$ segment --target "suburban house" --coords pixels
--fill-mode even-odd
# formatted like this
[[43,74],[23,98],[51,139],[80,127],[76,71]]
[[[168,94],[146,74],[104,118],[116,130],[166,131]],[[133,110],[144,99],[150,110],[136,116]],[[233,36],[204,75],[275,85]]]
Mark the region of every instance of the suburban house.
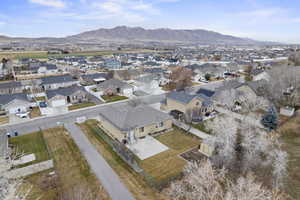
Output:
[[149,106],[145,105],[132,106],[128,104],[117,104],[115,105],[107,106],[102,109],[100,113],[100,125],[107,134],[111,137],[121,142],[126,143],[133,143],[137,141],[137,139],[156,133],[162,132],[167,130],[172,129],[172,118],[167,114],[157,110]]
[[130,96],[132,95],[134,91],[134,87],[131,85],[123,81],[115,79],[109,79],[111,80],[107,80],[97,85],[97,89],[103,93],[104,95],[107,91],[111,91],[113,93],[122,94],[120,95]]
[[17,113],[24,112],[28,111],[30,108],[31,107],[35,106],[36,104],[30,101],[27,95],[23,93],[18,93],[16,94],[6,94],[0,95],[0,110],[4,111],[9,114],[13,114]]
[[34,63],[29,66],[29,69],[31,72],[32,73],[47,75],[50,74],[54,74],[58,73],[58,69],[56,65],[47,63]]
[[107,80],[107,73],[95,73],[91,74],[86,74],[81,76],[80,79],[81,83],[85,85],[92,85],[101,83]]
[[84,89],[83,87],[75,86],[71,86],[73,87],[61,88],[54,90],[50,90],[46,91],[47,101],[48,105],[49,105],[52,107],[64,106],[68,104],[74,104],[83,102],[88,101],[88,98],[87,93]]
[[122,67],[121,63],[118,59],[112,58],[108,58],[110,59],[105,59],[104,62],[104,67],[107,69],[113,70],[117,69],[121,69]]
[[183,91],[179,92],[174,91],[168,94],[167,95],[166,100],[161,104],[161,108],[164,110],[171,111],[175,110],[181,112],[182,114],[187,113],[187,111],[196,109],[200,109],[201,113],[205,115],[208,114],[214,110],[213,103],[213,102],[208,96],[201,94],[190,94]]
[[113,76],[114,79],[123,80],[130,80],[138,78],[141,74],[142,74],[144,73],[140,70],[132,69],[128,69],[130,70],[115,70]]
[[0,83],[0,94],[7,94],[22,93],[24,89],[24,88],[23,84],[19,81],[11,81],[13,82],[8,82]]
[[60,76],[50,76],[41,78],[42,82],[42,89],[45,90],[51,90],[60,88],[69,87],[73,85],[75,85],[79,83],[80,82],[72,77],[73,76],[67,75],[64,75]]

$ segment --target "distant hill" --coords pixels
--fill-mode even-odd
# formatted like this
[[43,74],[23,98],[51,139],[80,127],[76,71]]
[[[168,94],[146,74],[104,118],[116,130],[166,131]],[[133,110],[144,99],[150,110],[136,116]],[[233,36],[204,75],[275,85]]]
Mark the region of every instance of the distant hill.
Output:
[[69,36],[62,38],[47,37],[41,38],[16,38],[4,36],[0,36],[0,41],[12,42],[37,43],[63,43],[87,43],[116,42],[133,44],[138,43],[152,43],[150,42],[159,43],[177,43],[210,44],[225,44],[238,45],[261,44],[267,44],[267,42],[261,42],[250,39],[237,37],[223,34],[211,31],[199,29],[192,30],[170,29],[166,28],[152,29],[146,29],[139,27],[135,27],[120,26],[113,28],[109,29],[101,28],[96,30],[84,32],[76,35]]
[[188,43],[211,44],[253,44],[259,42],[249,39],[236,37],[228,35],[221,34],[216,32],[199,29],[195,30],[180,30],[163,28],[157,29],[146,29],[139,27],[133,27],[120,26],[110,29],[106,29],[102,28],[97,30],[92,31],[84,32],[80,34],[71,36],[66,38],[66,39],[74,41],[122,41],[135,42],[133,41],[142,42],[163,42],[174,43],[178,42],[183,43]]

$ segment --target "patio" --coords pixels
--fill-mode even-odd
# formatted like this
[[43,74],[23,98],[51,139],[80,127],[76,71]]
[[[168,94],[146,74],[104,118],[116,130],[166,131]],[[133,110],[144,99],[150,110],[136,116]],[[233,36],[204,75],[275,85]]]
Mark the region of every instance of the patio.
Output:
[[154,138],[150,136],[148,136],[146,137],[138,140],[135,144],[127,145],[127,146],[140,160],[144,160],[151,157],[156,155],[169,149],[167,146],[161,143],[157,140]]

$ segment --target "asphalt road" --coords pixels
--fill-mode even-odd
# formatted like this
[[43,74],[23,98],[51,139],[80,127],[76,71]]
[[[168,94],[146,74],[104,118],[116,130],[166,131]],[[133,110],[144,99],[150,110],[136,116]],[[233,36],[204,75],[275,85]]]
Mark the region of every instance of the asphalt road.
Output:
[[118,176],[104,159],[101,154],[99,154],[95,148],[81,130],[80,128],[73,123],[68,123],[64,125],[68,131],[78,147],[82,153],[84,155],[92,170],[98,179],[106,190],[110,196],[112,200],[134,200],[134,198],[130,192],[129,192],[125,186],[120,180]]
[[[1,124],[0,129],[5,129],[9,132],[13,133],[16,131],[21,135],[23,134],[30,133],[44,129],[51,128],[71,122],[74,123],[78,117],[85,117],[88,119],[97,119],[103,108],[112,104],[123,104],[128,102],[128,100],[124,100],[126,101],[103,104],[99,105],[78,110],[71,111],[67,113],[51,116],[44,117],[33,119],[19,123],[6,125],[2,125]],[[162,95],[152,95],[140,97],[137,99],[140,99],[143,103],[147,104],[151,104],[158,103],[161,101],[165,98],[165,94],[160,94]]]

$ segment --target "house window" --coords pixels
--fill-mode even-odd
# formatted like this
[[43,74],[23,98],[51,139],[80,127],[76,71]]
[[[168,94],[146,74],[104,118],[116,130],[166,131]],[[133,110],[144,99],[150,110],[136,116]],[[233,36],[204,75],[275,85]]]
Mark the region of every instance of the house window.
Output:
[[139,132],[144,132],[144,127],[140,127],[142,128],[139,128]]

